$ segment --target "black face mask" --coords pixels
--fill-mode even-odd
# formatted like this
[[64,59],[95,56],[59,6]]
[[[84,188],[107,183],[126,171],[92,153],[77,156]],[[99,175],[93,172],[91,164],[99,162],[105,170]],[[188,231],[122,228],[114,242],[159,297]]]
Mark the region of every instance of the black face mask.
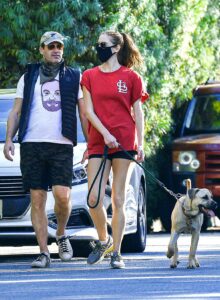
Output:
[[96,46],[97,55],[100,61],[104,63],[104,62],[108,61],[108,59],[113,55],[117,53],[112,53],[111,48],[116,46],[114,44],[113,46],[107,47],[103,48],[105,47]]

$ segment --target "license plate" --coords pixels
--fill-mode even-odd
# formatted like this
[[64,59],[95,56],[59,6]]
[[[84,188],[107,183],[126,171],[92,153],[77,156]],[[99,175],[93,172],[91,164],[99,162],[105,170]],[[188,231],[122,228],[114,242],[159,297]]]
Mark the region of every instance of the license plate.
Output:
[[4,218],[3,217],[3,201],[4,200],[0,199],[0,219]]

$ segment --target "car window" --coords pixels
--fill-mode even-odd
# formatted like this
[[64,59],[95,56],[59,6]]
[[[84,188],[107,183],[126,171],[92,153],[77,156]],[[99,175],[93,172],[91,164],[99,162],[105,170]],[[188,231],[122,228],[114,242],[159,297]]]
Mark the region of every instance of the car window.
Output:
[[210,95],[208,96],[200,96],[195,99],[195,106],[194,104],[189,124],[189,130],[195,132],[208,132],[212,133],[213,132],[220,131],[220,95]]
[[[14,99],[0,99],[0,140],[1,142],[5,142],[6,135],[7,121],[8,116],[10,111],[11,111],[14,101]],[[85,140],[82,129],[79,117],[78,110],[77,111],[77,136],[78,142],[85,142]],[[17,139],[17,135],[14,140],[16,143]]]
[[173,138],[177,138],[181,136],[182,129],[184,120],[188,106],[189,105],[188,101],[186,101],[175,107],[174,108],[172,111],[172,117],[173,123],[172,130],[173,128],[172,136]]

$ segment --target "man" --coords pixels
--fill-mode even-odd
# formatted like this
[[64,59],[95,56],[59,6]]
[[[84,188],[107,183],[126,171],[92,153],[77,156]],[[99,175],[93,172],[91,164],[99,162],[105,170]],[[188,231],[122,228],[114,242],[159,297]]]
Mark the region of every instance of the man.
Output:
[[71,208],[70,201],[70,193],[72,178],[73,154],[73,147],[77,142],[76,127],[77,122],[76,113],[76,104],[78,104],[79,112],[84,133],[86,136],[87,128],[87,124],[84,112],[84,107],[80,82],[80,72],[64,65],[63,55],[64,45],[64,38],[59,32],[45,32],[41,38],[39,50],[43,57],[43,61],[40,63],[28,65],[28,71],[20,79],[17,86],[16,97],[13,108],[9,115],[7,126],[7,131],[6,142],[4,148],[4,154],[7,160],[13,160],[14,150],[13,138],[19,129],[18,139],[21,145],[20,149],[21,161],[21,170],[25,189],[30,190],[31,200],[31,219],[36,235],[40,250],[40,255],[30,266],[37,268],[44,268],[50,266],[50,256],[47,244],[48,235],[47,228],[48,221],[45,210],[48,186],[52,186],[52,190],[55,200],[55,205],[54,209],[57,217],[57,227],[56,238],[59,250],[59,255],[62,261],[70,261],[74,253],[68,238],[65,234],[65,229],[70,213]]

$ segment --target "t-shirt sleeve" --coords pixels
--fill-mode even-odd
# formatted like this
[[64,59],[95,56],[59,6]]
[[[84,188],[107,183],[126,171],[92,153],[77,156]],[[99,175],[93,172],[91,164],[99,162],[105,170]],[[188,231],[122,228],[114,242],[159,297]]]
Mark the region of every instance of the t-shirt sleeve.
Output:
[[140,75],[138,75],[135,71],[133,74],[133,75],[132,96],[131,101],[132,106],[139,98],[143,104],[149,97],[149,95],[146,90],[142,79]]
[[24,85],[24,75],[22,75],[18,82],[16,91],[16,95],[15,98],[22,98],[23,100]]
[[86,70],[85,72],[84,70],[81,81],[81,86],[85,86],[88,91],[90,92],[91,90],[90,76],[88,75],[90,74],[89,71],[90,70]]

